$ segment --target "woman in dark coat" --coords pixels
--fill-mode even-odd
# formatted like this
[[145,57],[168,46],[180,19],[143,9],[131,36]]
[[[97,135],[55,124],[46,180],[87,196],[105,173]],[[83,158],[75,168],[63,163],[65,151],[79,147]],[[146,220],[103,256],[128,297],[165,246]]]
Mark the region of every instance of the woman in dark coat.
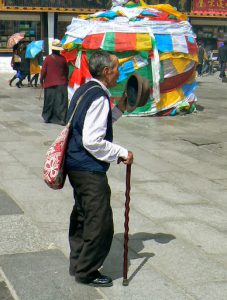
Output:
[[18,72],[20,69],[21,60],[19,48],[19,44],[15,44],[17,45],[14,45],[13,49],[13,53],[11,61],[11,65],[14,71],[15,69],[16,73],[9,81],[9,85],[12,86],[13,81],[17,78],[18,78]]
[[22,82],[27,76],[28,82],[28,86],[30,86],[30,61],[27,57],[26,59],[26,46],[25,44],[21,44],[20,47],[21,58],[20,69],[19,68],[20,74],[19,80],[16,84],[17,87],[20,88],[23,86]]
[[42,114],[45,123],[52,123],[62,125],[66,125],[66,117],[68,109],[68,93],[67,89],[68,83],[68,65],[66,59],[60,55],[60,51],[63,50],[60,40],[55,39],[52,43],[52,55],[47,55],[43,63],[40,80],[41,83],[44,88],[44,104]]

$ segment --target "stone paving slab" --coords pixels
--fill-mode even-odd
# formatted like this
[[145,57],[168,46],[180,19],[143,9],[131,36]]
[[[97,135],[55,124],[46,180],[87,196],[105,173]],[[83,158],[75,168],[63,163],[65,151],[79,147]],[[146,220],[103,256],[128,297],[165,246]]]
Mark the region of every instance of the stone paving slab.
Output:
[[[103,266],[103,272],[114,277],[114,286],[107,289],[96,289],[78,285],[74,281],[68,274],[68,261],[69,249],[67,240],[69,216],[73,205],[72,190],[68,182],[62,191],[52,191],[43,183],[42,176],[43,161],[47,149],[63,127],[55,125],[43,123],[41,116],[43,97],[39,102],[40,89],[8,87],[7,75],[0,77],[0,160],[1,176],[0,189],[8,195],[25,214],[18,216],[13,208],[10,215],[0,215],[0,267],[4,270],[3,279],[9,288],[15,287],[20,300],[56,300],[58,290],[70,299],[140,300],[213,299],[218,300],[227,299],[227,292],[225,286],[227,279],[226,219],[227,208],[226,163],[227,147],[227,103],[226,99],[227,85],[223,85],[215,76],[199,78],[199,88],[197,92],[199,100],[197,113],[183,116],[167,117],[123,118],[114,125],[115,142],[123,145],[135,153],[135,162],[132,168],[129,234],[129,273],[130,283],[128,287],[122,287],[122,271],[125,191],[125,166],[113,164],[108,172],[110,184],[112,188],[112,202],[115,224],[115,232],[113,244],[109,255]],[[12,272],[15,263],[18,274],[22,274],[22,280]],[[22,264],[28,260],[31,269]],[[31,290],[34,286],[35,295],[31,298]],[[44,298],[40,299],[37,287]],[[27,271],[31,276],[26,276]]]
[[0,257],[4,254],[11,254],[16,253],[31,252],[39,250],[43,250],[47,249],[52,246],[51,242],[46,235],[42,235],[40,231],[37,227],[32,221],[31,219],[23,215],[6,215],[4,216],[0,216]]
[[0,215],[20,214],[23,214],[23,212],[22,210],[14,201],[6,192],[1,189],[0,190]]
[[7,285],[3,280],[2,282],[0,277],[0,299],[3,300],[14,300],[12,295],[11,294],[9,289]]
[[87,286],[80,285],[75,283],[75,280],[68,275],[67,260],[61,252],[57,250],[49,250],[40,252],[6,255],[0,256],[0,262],[4,273],[13,287],[19,299],[24,300],[97,300],[103,298],[92,288],[87,288]]

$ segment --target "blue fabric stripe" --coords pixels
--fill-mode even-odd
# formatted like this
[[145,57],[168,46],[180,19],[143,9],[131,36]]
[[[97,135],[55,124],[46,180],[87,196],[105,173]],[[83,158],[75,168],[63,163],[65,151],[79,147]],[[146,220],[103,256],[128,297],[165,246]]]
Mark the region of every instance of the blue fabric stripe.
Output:
[[164,35],[160,34],[162,35],[156,34],[158,35],[155,35],[156,44],[159,51],[164,52],[173,52],[173,46],[172,39],[171,35],[163,34]]

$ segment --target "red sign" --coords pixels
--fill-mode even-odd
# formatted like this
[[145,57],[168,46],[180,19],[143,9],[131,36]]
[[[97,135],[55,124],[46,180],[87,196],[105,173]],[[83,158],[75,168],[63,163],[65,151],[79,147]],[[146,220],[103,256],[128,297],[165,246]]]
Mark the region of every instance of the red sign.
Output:
[[193,13],[206,14],[210,14],[227,15],[227,0],[195,0],[197,1],[193,1]]

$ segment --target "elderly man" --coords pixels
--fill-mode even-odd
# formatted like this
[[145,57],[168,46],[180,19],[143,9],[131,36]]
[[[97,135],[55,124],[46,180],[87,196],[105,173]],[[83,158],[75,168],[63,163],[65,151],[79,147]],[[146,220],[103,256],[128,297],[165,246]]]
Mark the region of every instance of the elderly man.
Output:
[[113,138],[112,123],[120,117],[126,108],[125,97],[111,110],[110,101],[110,93],[108,89],[115,86],[119,76],[118,67],[118,60],[116,56],[104,51],[98,51],[93,54],[89,61],[89,70],[93,78],[88,82],[80,87],[75,93],[71,101],[68,114],[68,120],[79,98],[82,99],[76,111],[72,124],[66,156],[66,167],[69,180],[73,188],[75,203],[71,214],[69,232],[70,256],[70,275],[74,275],[78,282],[95,286],[112,286],[112,278],[101,274],[98,270],[102,265],[109,252],[111,246],[113,235],[113,225],[112,210],[110,204],[110,197],[111,193],[106,174],[109,167],[110,162],[115,161],[131,164],[133,161],[133,153],[112,142]]
[[225,41],[223,46],[220,47],[218,53],[218,57],[220,64],[220,73],[219,78],[221,79],[225,77],[226,77],[225,70],[226,70],[227,58],[227,41]]

